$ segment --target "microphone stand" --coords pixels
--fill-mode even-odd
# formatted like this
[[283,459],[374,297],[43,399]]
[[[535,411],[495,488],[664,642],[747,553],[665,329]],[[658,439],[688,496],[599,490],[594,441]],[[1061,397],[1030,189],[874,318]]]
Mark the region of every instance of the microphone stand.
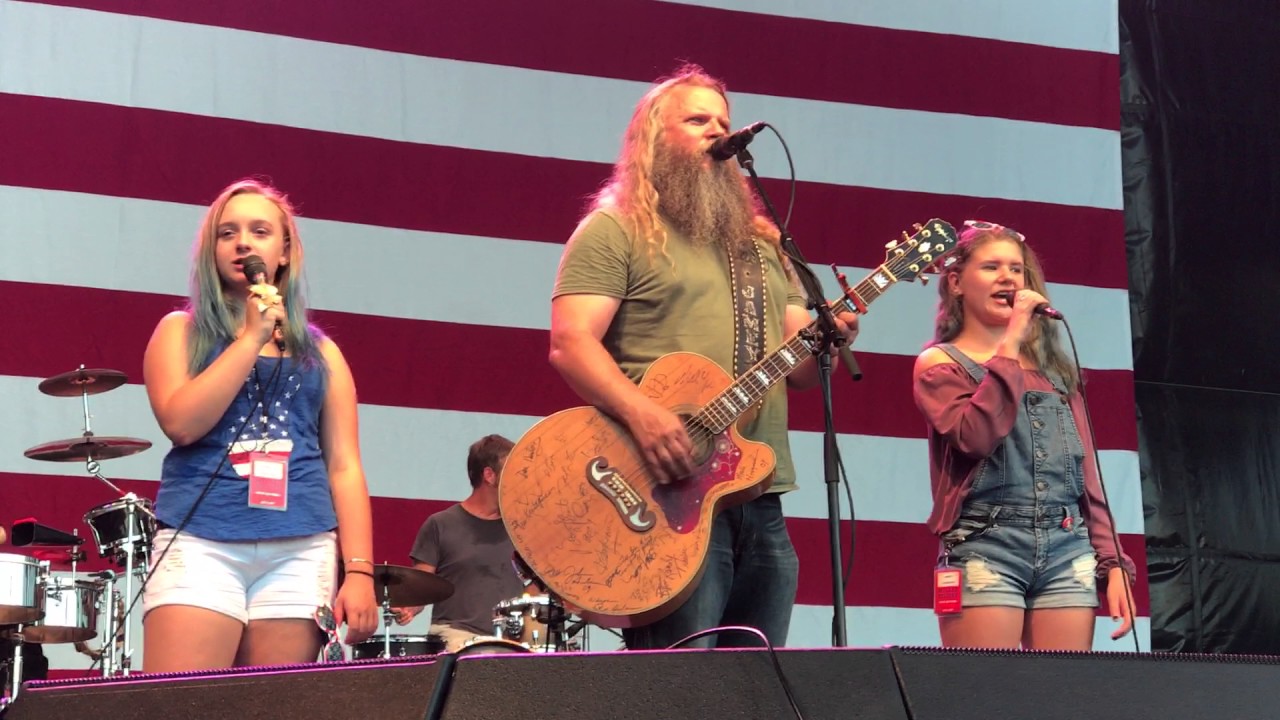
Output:
[[[814,355],[823,399],[824,415],[824,441],[823,464],[827,495],[833,607],[832,633],[833,647],[847,647],[844,574],[840,530],[838,451],[836,441],[831,384],[832,365],[829,347],[839,348],[853,379],[860,380],[862,374],[851,351],[844,345],[844,338],[837,330],[833,313],[825,299],[820,282],[809,266],[763,188],[754,167],[754,159],[745,146],[737,149],[736,156],[739,165],[747,171],[764,206],[780,232],[781,246],[792,259],[799,280],[808,298],[808,307],[817,313],[820,336]],[[853,536],[851,531],[851,555],[853,550]],[[851,524],[854,519],[851,506]]]

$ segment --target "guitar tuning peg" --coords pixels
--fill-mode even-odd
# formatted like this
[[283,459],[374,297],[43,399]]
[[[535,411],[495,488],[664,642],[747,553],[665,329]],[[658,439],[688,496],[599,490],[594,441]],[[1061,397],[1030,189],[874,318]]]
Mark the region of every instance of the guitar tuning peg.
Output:
[[927,286],[929,283],[929,276],[921,274],[919,277],[922,286]]
[[897,247],[899,240],[891,240],[884,245],[887,250],[891,250]]
[[923,229],[923,225],[922,225],[918,223],[913,223],[912,225],[915,230],[919,231]]

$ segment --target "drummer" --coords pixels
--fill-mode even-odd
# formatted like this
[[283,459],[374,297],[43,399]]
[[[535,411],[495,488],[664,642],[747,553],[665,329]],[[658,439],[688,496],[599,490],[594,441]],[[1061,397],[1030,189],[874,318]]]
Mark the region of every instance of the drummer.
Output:
[[[472,489],[470,495],[460,503],[428,517],[418,533],[410,554],[416,568],[437,574],[454,585],[452,596],[433,605],[429,632],[442,638],[448,651],[456,651],[474,637],[493,635],[493,611],[498,602],[522,595],[523,585],[512,564],[514,549],[501,519],[498,501],[498,485],[502,467],[513,445],[511,440],[496,434],[483,437],[469,447],[467,470]],[[405,625],[422,611],[423,607],[395,608],[397,624]]]

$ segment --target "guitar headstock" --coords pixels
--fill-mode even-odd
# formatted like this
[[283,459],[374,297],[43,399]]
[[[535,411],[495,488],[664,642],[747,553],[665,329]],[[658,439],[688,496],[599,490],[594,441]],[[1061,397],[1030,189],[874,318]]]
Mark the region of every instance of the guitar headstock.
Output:
[[915,224],[915,234],[908,236],[904,231],[902,239],[888,242],[884,267],[896,280],[910,282],[919,277],[922,284],[927,284],[928,278],[922,275],[928,272],[939,272],[951,262],[949,256],[957,244],[957,235],[952,225],[943,220],[934,218],[922,225]]

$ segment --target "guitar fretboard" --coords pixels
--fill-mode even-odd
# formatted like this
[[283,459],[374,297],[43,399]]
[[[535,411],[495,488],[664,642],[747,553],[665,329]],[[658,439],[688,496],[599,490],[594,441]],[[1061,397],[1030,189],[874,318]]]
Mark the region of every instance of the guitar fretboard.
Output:
[[[770,388],[786,377],[801,364],[813,356],[821,341],[821,332],[815,320],[762,359],[705,406],[691,421],[710,431],[713,435],[721,433],[748,409],[762,400]],[[881,266],[850,290],[864,307],[880,297],[897,279],[885,266]],[[846,296],[832,305],[833,314],[849,311],[857,312],[856,304]]]
[[[821,332],[815,320],[764,357],[755,365],[732,383],[688,421],[690,428],[709,431],[713,436],[723,432],[746,411],[761,401],[769,390],[817,352],[821,344]],[[955,247],[956,237],[954,227],[935,217],[923,226],[917,226],[918,232],[903,243],[891,244],[885,262],[855,286],[846,290],[846,294],[831,305],[833,314],[847,311],[858,312],[883,295],[890,286],[902,280],[911,281],[936,263],[940,263]]]

